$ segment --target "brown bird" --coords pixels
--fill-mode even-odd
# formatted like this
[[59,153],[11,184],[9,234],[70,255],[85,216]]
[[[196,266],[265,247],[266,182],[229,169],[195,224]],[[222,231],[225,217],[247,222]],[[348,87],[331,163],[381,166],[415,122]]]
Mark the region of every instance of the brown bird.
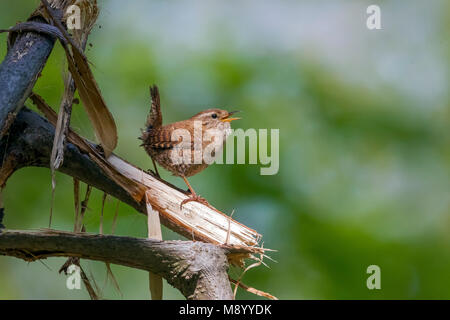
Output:
[[[155,161],[174,175],[183,178],[191,193],[191,197],[182,201],[180,208],[186,203],[192,201],[196,201],[208,205],[208,201],[196,194],[186,178],[194,175],[205,169],[209,164],[202,155],[206,151],[208,146],[213,142],[216,147],[210,154],[214,157],[216,152],[223,148],[223,144],[231,131],[230,122],[241,118],[231,118],[231,116],[238,111],[229,112],[219,109],[209,109],[198,113],[189,119],[162,126],[162,116],[160,106],[160,100],[159,91],[156,85],[150,87],[151,103],[151,109],[146,122],[146,128],[142,133],[140,138],[143,142],[142,145],[152,159],[156,174],[159,177]],[[205,135],[207,131],[216,133],[213,139],[208,139]],[[201,134],[199,135],[194,132],[201,128]]]

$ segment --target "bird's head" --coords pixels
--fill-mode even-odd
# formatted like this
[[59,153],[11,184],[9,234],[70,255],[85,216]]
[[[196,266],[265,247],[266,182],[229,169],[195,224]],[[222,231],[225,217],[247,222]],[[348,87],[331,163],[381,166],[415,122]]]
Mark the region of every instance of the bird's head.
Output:
[[241,119],[236,117],[232,117],[232,115],[240,111],[232,111],[230,112],[225,110],[217,109],[209,109],[198,113],[191,118],[193,120],[201,121],[204,129],[214,129],[223,130],[231,128],[230,122],[236,120]]

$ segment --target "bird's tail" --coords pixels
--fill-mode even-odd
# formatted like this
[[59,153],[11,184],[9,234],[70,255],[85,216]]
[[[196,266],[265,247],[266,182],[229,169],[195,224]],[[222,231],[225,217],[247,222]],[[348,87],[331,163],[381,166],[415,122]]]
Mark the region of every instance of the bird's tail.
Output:
[[145,125],[145,129],[141,130],[141,135],[138,139],[142,140],[144,143],[140,146],[144,146],[148,136],[148,133],[153,129],[162,126],[162,118],[160,106],[160,99],[158,87],[154,85],[150,87],[151,107]]
[[153,128],[160,127],[162,124],[162,118],[160,106],[160,97],[158,87],[155,85],[151,86],[150,85],[151,106],[149,115],[147,117],[146,125],[146,129],[147,131]]

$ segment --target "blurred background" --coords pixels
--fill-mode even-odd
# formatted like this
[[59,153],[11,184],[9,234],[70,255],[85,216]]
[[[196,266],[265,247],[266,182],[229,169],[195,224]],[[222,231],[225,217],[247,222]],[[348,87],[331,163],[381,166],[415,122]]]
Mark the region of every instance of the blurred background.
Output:
[[[152,168],[151,162],[137,140],[149,109],[149,85],[155,83],[160,86],[164,121],[168,123],[186,118],[208,107],[242,110],[242,120],[233,123],[235,128],[280,128],[280,169],[276,176],[260,176],[260,165],[213,165],[190,180],[195,190],[224,212],[235,210],[234,218],[262,234],[265,247],[279,250],[270,256],[278,262],[266,261],[270,268],[258,267],[245,274],[243,283],[285,299],[413,299],[450,298],[450,104],[449,92],[450,62],[450,1],[380,1],[382,30],[368,30],[366,8],[374,1],[290,1],[286,0],[206,1],[141,1],[99,0],[100,18],[91,35],[87,54],[104,97],[117,123],[119,136],[117,154],[143,168]],[[67,290],[65,276],[57,273],[65,258],[55,258],[29,263],[10,257],[0,257],[0,299],[89,299],[86,290]],[[14,174],[3,191],[6,213],[4,223],[8,229],[35,229],[47,227],[51,200],[51,178],[49,169],[27,167]],[[149,299],[148,272],[112,265],[121,290],[119,294],[110,282],[105,282],[106,271],[104,263],[82,260],[83,267],[96,281],[105,299]],[[62,71],[66,66],[61,46],[57,44],[35,88],[54,108],[58,108],[62,92]],[[52,227],[72,231],[74,218],[72,178],[58,173]],[[0,1],[0,27],[5,28],[27,19],[39,0]],[[145,217],[121,202],[116,234],[140,237],[147,236]],[[98,232],[102,193],[94,190],[84,222],[88,232]],[[75,105],[71,125],[81,135],[93,139],[92,129],[81,105]],[[381,290],[368,290],[366,268],[373,264],[381,267]],[[105,208],[105,234],[110,232],[117,199],[108,198]],[[164,296],[167,300],[184,298],[177,290],[166,284]],[[165,179],[185,189],[183,181],[160,169]],[[178,235],[164,228],[163,239],[182,239]],[[6,54],[6,37],[0,36],[0,56]],[[237,298],[258,299],[255,295],[239,290]],[[237,279],[241,271],[234,268],[229,273]]]

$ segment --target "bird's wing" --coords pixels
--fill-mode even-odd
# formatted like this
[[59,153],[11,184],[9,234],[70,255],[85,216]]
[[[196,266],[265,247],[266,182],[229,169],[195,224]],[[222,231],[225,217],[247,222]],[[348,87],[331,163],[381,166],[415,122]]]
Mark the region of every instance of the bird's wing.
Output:
[[145,140],[143,144],[147,147],[155,149],[171,149],[178,145],[180,147],[184,148],[184,145],[189,146],[185,143],[182,143],[182,139],[177,139],[179,140],[172,139],[172,132],[173,132],[170,128],[166,128],[162,127],[163,128],[157,128],[148,132]]

